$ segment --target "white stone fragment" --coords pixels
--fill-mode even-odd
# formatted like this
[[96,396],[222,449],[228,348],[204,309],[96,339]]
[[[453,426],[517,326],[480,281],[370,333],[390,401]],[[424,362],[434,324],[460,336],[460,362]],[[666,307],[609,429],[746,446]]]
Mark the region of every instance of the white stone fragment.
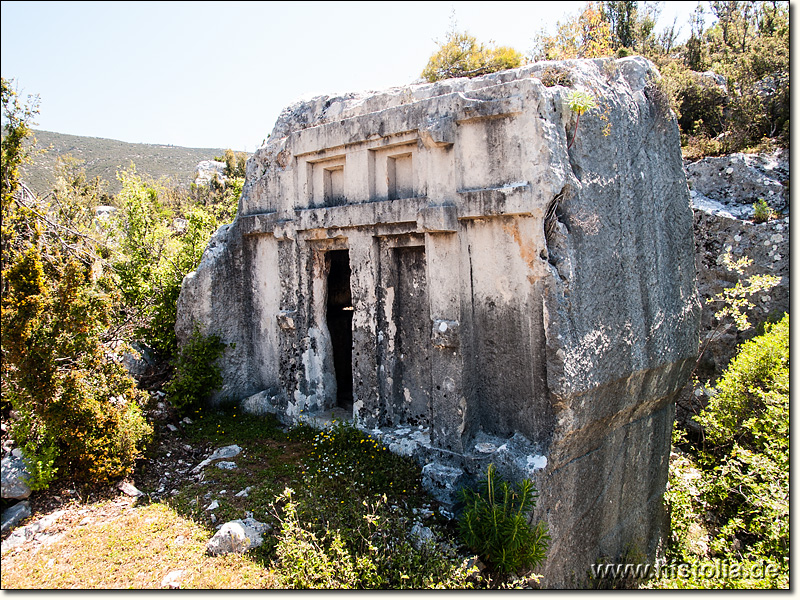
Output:
[[137,489],[135,486],[130,483],[126,482],[120,482],[117,487],[121,491],[125,494],[129,496],[134,497],[145,496],[146,494]]
[[262,534],[270,530],[269,525],[257,521],[250,517],[243,520],[230,521],[222,525],[218,531],[207,544],[207,550],[209,554],[216,555],[230,553],[242,554],[252,547],[260,546],[263,542]]
[[162,579],[160,587],[163,588],[176,589],[180,589],[180,580],[185,570],[180,570],[175,570],[171,571]]
[[215,450],[210,457],[206,459],[192,469],[192,473],[198,473],[203,468],[215,460],[226,458],[231,458],[236,456],[243,450],[237,445],[229,445]]

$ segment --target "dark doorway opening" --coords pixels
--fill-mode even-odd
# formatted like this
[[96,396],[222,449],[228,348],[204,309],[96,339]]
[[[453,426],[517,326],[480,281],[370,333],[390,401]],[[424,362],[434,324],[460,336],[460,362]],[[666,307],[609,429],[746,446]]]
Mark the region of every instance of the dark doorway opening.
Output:
[[353,405],[352,342],[352,325],[353,309],[350,282],[351,273],[348,250],[335,250],[325,253],[328,266],[326,319],[331,338],[335,375],[337,386],[337,406],[351,410]]

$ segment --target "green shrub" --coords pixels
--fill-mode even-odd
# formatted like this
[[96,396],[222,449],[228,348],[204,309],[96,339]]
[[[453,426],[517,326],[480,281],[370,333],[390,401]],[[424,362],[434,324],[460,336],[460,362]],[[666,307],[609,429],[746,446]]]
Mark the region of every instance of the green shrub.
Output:
[[[708,407],[696,418],[705,430],[705,441],[700,448],[692,448],[685,438],[674,439],[691,450],[670,463],[670,479],[665,497],[671,513],[672,533],[667,552],[668,560],[702,566],[725,561],[728,573],[738,572],[744,575],[708,579],[663,577],[648,583],[651,588],[788,588],[789,509],[789,318],[786,314],[779,323],[764,325],[764,333],[742,344],[738,353],[715,386]],[[749,577],[757,563],[765,577]]]
[[165,386],[165,390],[172,405],[182,413],[187,413],[191,410],[201,407],[223,383],[221,369],[216,362],[228,345],[222,342],[218,335],[205,335],[197,325],[187,343],[180,350],[174,363],[175,374],[169,383]]
[[439,49],[430,58],[428,63],[422,73],[422,77],[428,82],[432,82],[455,77],[475,77],[507,69],[515,68],[525,64],[526,60],[524,56],[512,48],[504,46],[499,47],[489,46],[479,43],[475,37],[466,32],[459,32],[453,27],[447,34],[444,42],[439,44]]
[[779,323],[766,326],[764,334],[744,343],[715,388],[708,406],[697,420],[704,428],[708,445],[699,457],[709,475],[704,496],[707,502],[718,510],[721,524],[714,548],[720,552],[738,540],[738,544],[748,548],[753,557],[766,556],[777,558],[788,555],[789,538],[789,319],[788,313]]
[[299,522],[296,503],[292,499],[293,490],[286,488],[277,500],[284,501],[282,525],[276,550],[277,558],[277,571],[282,587],[298,589],[351,589],[357,587],[375,587],[380,584],[375,565],[368,554],[354,556],[346,549],[339,532],[329,532],[320,540],[314,533],[305,529]]
[[[395,589],[472,587],[478,578],[475,568],[468,565],[465,557],[459,555],[446,522],[439,515],[415,516],[411,510],[431,502],[422,490],[420,467],[412,459],[394,454],[377,439],[348,423],[336,422],[326,430],[316,431],[304,426],[295,427],[288,436],[294,441],[301,442],[309,449],[302,463],[302,492],[295,500],[303,534],[297,533],[305,542],[316,544],[316,550],[308,550],[318,556],[321,551],[329,561],[338,562],[341,552],[334,540],[339,540],[357,568],[353,586]],[[422,542],[410,534],[416,522],[426,523],[436,539]],[[354,557],[370,557],[371,565],[357,564]]]
[[589,110],[597,109],[598,105],[593,95],[587,92],[578,90],[574,90],[567,96],[567,103],[570,110],[576,113],[576,120],[572,138],[568,145],[568,149],[572,146],[576,138],[579,121],[582,114]]
[[[175,328],[178,298],[184,276],[197,267],[209,239],[219,224],[219,219],[233,219],[243,180],[235,178],[230,186],[206,198],[207,205],[181,206],[181,199],[172,198],[176,193],[159,183],[142,179],[133,168],[118,174],[123,187],[117,198],[121,208],[115,215],[115,233],[118,243],[114,263],[124,301],[126,319],[136,339],[143,341],[165,359],[173,357],[177,351]],[[177,230],[174,225],[176,218],[184,218],[186,223],[184,230]]]
[[3,298],[3,341],[6,393],[20,417],[11,430],[15,440],[24,450],[38,487],[45,487],[57,470],[64,476],[86,481],[104,481],[125,475],[131,471],[151,431],[140,411],[146,397],[101,339],[115,310],[115,298],[107,288],[109,281],[94,269],[74,259],[51,255],[45,266],[41,259],[43,252],[32,246],[13,263],[6,273],[7,292]]
[[530,513],[535,506],[536,491],[532,483],[527,478],[514,487],[496,476],[494,464],[489,464],[486,480],[482,482],[477,492],[467,488],[461,489],[461,496],[466,506],[459,522],[459,530],[466,545],[500,573],[510,573],[525,569],[533,569],[544,561],[549,537],[545,523],[540,522],[534,527],[528,523]]
[[567,100],[569,108],[579,116],[588,110],[594,109],[598,107],[595,98],[587,92],[577,90],[573,90],[569,95]]
[[[386,495],[380,495],[374,501],[360,500],[354,495],[344,494],[333,484],[334,490],[319,489],[312,481],[305,497],[295,501],[293,490],[286,488],[276,501],[284,503],[282,516],[275,514],[282,525],[276,548],[275,569],[284,587],[318,589],[416,589],[420,588],[459,589],[473,587],[477,569],[462,557],[458,557],[452,545],[429,542],[415,544],[410,540],[408,520],[396,506],[389,506]],[[335,517],[330,509],[318,510],[331,495],[337,504]],[[351,493],[355,482],[351,481],[349,487]]]
[[31,412],[25,403],[18,403],[17,418],[12,427],[12,435],[16,442],[24,441],[22,445],[23,459],[30,476],[27,483],[32,491],[46,489],[58,473],[58,468],[55,463],[59,453],[56,441],[52,435],[48,435],[44,421]]
[[224,175],[228,178],[244,178],[246,173],[246,162],[249,156],[244,152],[235,152],[230,149],[226,149],[223,157],[215,157],[215,160],[225,162]]

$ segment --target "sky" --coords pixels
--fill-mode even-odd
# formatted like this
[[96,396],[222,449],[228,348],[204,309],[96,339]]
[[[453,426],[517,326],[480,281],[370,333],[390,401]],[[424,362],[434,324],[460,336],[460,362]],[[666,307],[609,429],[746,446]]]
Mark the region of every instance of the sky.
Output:
[[[0,37],[2,78],[13,79],[20,95],[39,95],[40,104],[35,129],[139,143],[164,144],[197,148],[229,148],[251,152],[261,146],[284,107],[300,99],[319,95],[382,89],[415,82],[454,20],[457,28],[473,34],[479,41],[511,46],[527,55],[538,32],[554,33],[557,23],[579,13],[585,2],[121,2],[28,2],[1,1]],[[689,37],[688,19],[697,2],[665,1],[656,31],[677,20],[682,38]]]

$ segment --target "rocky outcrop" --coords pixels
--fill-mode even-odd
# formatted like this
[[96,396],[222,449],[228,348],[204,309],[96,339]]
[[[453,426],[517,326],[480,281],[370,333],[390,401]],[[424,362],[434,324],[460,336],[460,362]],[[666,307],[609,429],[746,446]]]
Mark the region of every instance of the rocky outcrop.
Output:
[[[789,239],[790,223],[788,198],[789,150],[782,149],[768,154],[736,155],[707,158],[685,165],[694,211],[695,257],[698,279],[698,289],[703,308],[700,333],[702,353],[695,372],[696,384],[691,382],[681,395],[678,404],[678,418],[689,431],[700,435],[699,426],[691,419],[707,404],[706,384],[715,382],[722,374],[741,343],[755,335],[763,321],[778,320],[789,308],[790,298],[789,273]],[[753,262],[745,268],[743,280],[755,275],[773,275],[779,278],[778,286],[750,297],[753,307],[745,311],[753,327],[741,332],[729,318],[721,322],[714,316],[722,304],[708,301],[725,289],[738,283],[739,275],[727,268],[723,257],[728,254],[735,260],[746,258]],[[763,198],[776,213],[771,220],[761,223],[752,222],[753,204]]]
[[710,157],[686,164],[686,169],[693,206],[707,213],[735,219],[753,219],[753,204],[763,199],[771,208],[782,216],[787,216],[789,212],[788,180],[789,176],[789,150],[779,149],[769,154],[746,154],[738,153],[717,157]]
[[[491,461],[506,478],[533,478],[541,494],[534,519],[548,521],[552,542],[543,574],[551,587],[580,585],[597,559],[615,560],[633,549],[653,558],[667,525],[661,499],[666,482],[675,401],[697,356],[699,311],[693,256],[692,216],[676,124],[650,63],[639,57],[537,64],[476,79],[450,80],[369,94],[319,98],[291,106],[282,113],[268,143],[249,160],[237,220],[216,232],[197,270],[184,278],[176,332],[185,341],[197,323],[230,345],[221,362],[225,383],[217,398],[245,399],[258,412],[273,412],[286,422],[337,409],[425,464],[426,481],[442,496],[481,475]],[[593,93],[601,107],[582,116],[575,135],[576,116],[567,105],[575,89]],[[566,73],[572,87],[544,85],[552,68]]]
[[9,499],[24,499],[30,496],[31,490],[28,484],[30,477],[27,467],[22,456],[21,450],[15,449],[11,454],[2,459],[0,470],[2,486],[2,498]]
[[212,160],[203,160],[197,164],[194,181],[194,184],[198,186],[206,186],[216,179],[221,182],[226,181],[225,170],[226,165],[224,162]]
[[39,542],[54,541],[59,538],[63,534],[57,533],[53,533],[48,531],[60,518],[66,514],[66,510],[60,510],[47,515],[28,525],[14,529],[10,535],[3,541],[0,553],[5,554],[6,552],[33,540]]

